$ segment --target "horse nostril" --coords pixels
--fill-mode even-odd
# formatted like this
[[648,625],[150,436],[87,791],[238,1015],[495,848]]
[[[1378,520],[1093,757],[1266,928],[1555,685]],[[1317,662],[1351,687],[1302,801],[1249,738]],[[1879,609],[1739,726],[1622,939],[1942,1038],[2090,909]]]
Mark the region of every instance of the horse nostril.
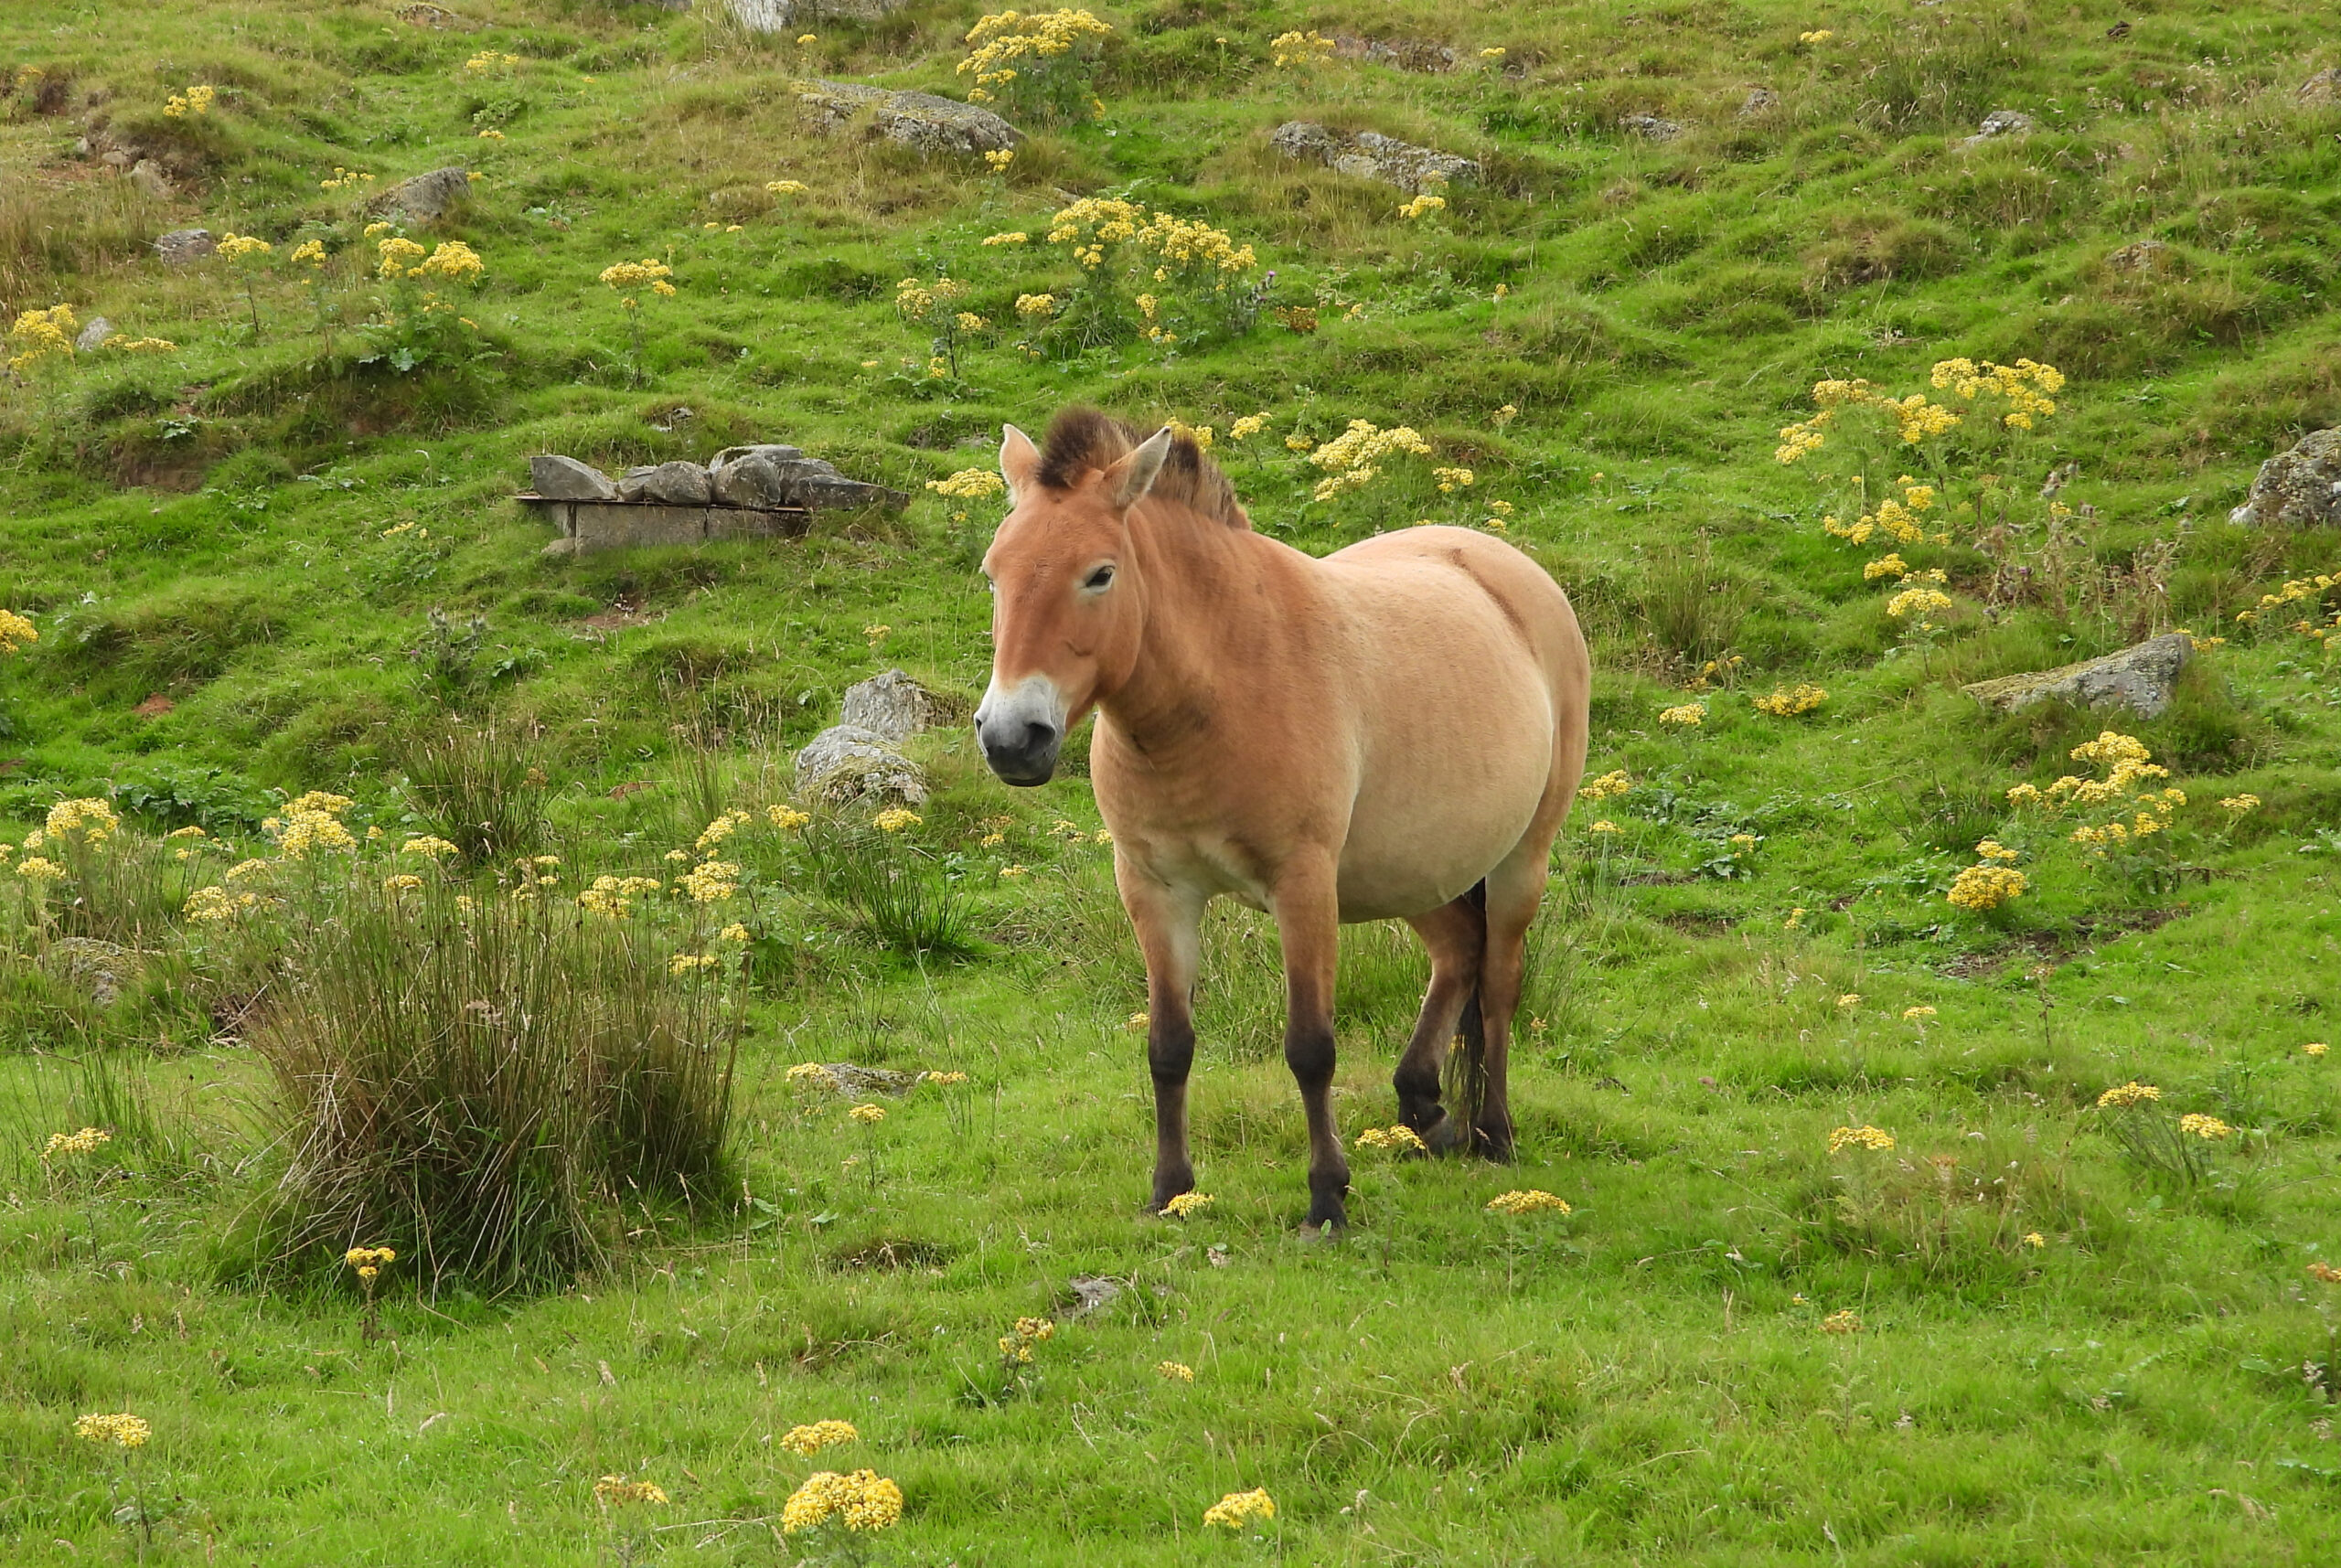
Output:
[[1040,754],[1054,745],[1057,736],[1054,727],[1045,723],[1027,721],[1022,745],[1027,754]]

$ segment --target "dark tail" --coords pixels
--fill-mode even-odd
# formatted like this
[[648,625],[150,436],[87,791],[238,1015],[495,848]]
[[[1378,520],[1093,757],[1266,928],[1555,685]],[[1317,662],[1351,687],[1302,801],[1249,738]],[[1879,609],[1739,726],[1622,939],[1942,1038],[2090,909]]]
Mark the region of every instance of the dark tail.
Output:
[[[1461,1010],[1456,1035],[1445,1060],[1443,1095],[1449,1114],[1464,1135],[1463,1149],[1478,1153],[1478,1124],[1486,1092],[1486,1040],[1478,978]],[[1464,896],[1482,915],[1483,933],[1487,892],[1484,879]]]

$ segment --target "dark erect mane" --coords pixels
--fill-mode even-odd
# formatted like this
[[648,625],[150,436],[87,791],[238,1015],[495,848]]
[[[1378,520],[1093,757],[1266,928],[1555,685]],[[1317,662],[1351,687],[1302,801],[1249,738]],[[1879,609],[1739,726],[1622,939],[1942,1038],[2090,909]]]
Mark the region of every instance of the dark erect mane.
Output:
[[[1127,454],[1152,434],[1092,408],[1074,407],[1059,411],[1047,431],[1037,480],[1044,488],[1064,489],[1075,485],[1089,470],[1105,468]],[[1199,513],[1241,529],[1251,527],[1229,480],[1187,434],[1177,434],[1149,496],[1180,503]]]

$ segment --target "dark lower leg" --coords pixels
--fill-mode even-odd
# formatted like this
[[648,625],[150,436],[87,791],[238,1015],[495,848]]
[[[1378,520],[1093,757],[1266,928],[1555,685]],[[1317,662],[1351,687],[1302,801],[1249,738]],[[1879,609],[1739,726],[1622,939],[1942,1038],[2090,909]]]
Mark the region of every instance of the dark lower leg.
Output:
[[1330,1093],[1335,1064],[1335,1045],[1330,1017],[1320,1020],[1293,1020],[1288,1029],[1284,1052],[1302,1098],[1310,1147],[1309,1179],[1311,1200],[1306,1223],[1338,1228],[1347,1224],[1344,1200],[1350,1183],[1346,1156],[1331,1110]]
[[1155,1093],[1157,1145],[1151,1206],[1159,1211],[1173,1197],[1192,1189],[1195,1181],[1188,1148],[1187,1087],[1193,1052],[1194,1034],[1187,1008],[1182,999],[1169,1007],[1158,999],[1149,1010],[1148,1056]]
[[1305,1107],[1310,1147],[1309,1185],[1311,1199],[1307,1224],[1333,1230],[1345,1226],[1349,1171],[1343,1147],[1331,1110],[1331,1087],[1336,1063],[1332,1008],[1338,956],[1338,914],[1333,862],[1328,858],[1298,861],[1288,867],[1277,888],[1275,910],[1286,967],[1288,1011],[1284,1051]]
[[1465,898],[1408,922],[1428,948],[1432,964],[1430,983],[1416,1029],[1393,1073],[1401,1121],[1437,1150],[1453,1147],[1461,1137],[1441,1104],[1441,1067],[1467,1003],[1477,985],[1485,927],[1478,908]]

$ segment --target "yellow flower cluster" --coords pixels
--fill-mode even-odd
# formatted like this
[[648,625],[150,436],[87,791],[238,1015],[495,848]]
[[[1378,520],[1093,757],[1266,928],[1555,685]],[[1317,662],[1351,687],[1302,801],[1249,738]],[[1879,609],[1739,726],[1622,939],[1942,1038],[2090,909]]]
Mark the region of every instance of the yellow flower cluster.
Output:
[[1434,193],[1426,193],[1417,196],[1397,208],[1398,216],[1408,220],[1417,219],[1430,213],[1443,210],[1448,206],[1444,197]]
[[1314,498],[1321,503],[1370,484],[1379,474],[1378,464],[1396,454],[1431,455],[1431,446],[1413,427],[1402,425],[1384,430],[1363,419],[1352,419],[1342,434],[1319,446],[1309,454],[1309,462],[1332,475],[1316,485]]
[[807,813],[784,805],[775,805],[767,808],[767,821],[773,827],[784,831],[797,831],[810,823],[812,817]]
[[1274,37],[1270,43],[1273,65],[1278,69],[1293,69],[1311,67],[1323,63],[1331,59],[1336,48],[1335,42],[1312,29],[1306,33],[1289,30]]
[[920,825],[924,818],[904,807],[893,806],[881,811],[871,817],[872,826],[888,834],[896,834]]
[[852,1120],[866,1125],[875,1125],[886,1118],[886,1109],[876,1104],[864,1103],[854,1106],[849,1113]]
[[1863,1325],[1858,1316],[1850,1309],[1841,1309],[1823,1319],[1819,1326],[1823,1332],[1836,1335],[1857,1334],[1863,1331]]
[[75,352],[74,336],[80,326],[70,305],[60,304],[46,309],[31,309],[21,312],[8,330],[7,338],[19,350],[8,359],[8,368],[13,371],[23,371],[51,357],[70,357]]
[[358,187],[374,181],[376,176],[370,173],[347,169],[337,165],[332,177],[319,181],[321,190],[330,191]]
[[1265,1488],[1256,1488],[1247,1492],[1224,1494],[1220,1501],[1205,1511],[1203,1521],[1206,1527],[1221,1527],[1239,1531],[1255,1520],[1264,1520],[1275,1518],[1276,1506]]
[[969,1082],[969,1074],[960,1071],[930,1071],[924,1075],[925,1081],[945,1086],[963,1085]]
[[1994,839],[1986,838],[1976,844],[1975,852],[1981,859],[1990,862],[2010,863],[2019,858],[2017,851],[2006,848]]
[[74,1435],[84,1441],[102,1445],[111,1445],[125,1450],[134,1450],[144,1446],[151,1440],[152,1429],[146,1421],[128,1413],[84,1414],[76,1419]]
[[0,610],[0,656],[14,654],[39,640],[39,634],[30,619],[16,612]]
[[2329,1053],[2329,1045],[2325,1042],[2308,1042],[2302,1047],[2304,1053],[2314,1059],[2321,1059]]
[[1657,717],[1662,724],[1689,728],[1696,728],[1702,725],[1707,710],[1705,703],[1689,703],[1664,708]]
[[1484,1207],[1490,1211],[1515,1217],[1546,1211],[1566,1215],[1573,1211],[1570,1203],[1543,1189],[1514,1189],[1499,1195],[1488,1201]]
[[1937,1016],[1937,1008],[1929,1005],[1919,1005],[1905,1008],[1901,1016],[1907,1021],[1919,1021]]
[[1887,556],[1866,562],[1864,569],[1864,580],[1867,581],[1888,576],[1899,579],[1909,575],[1910,569],[1898,553],[1890,553]]
[[788,1499],[783,1510],[783,1532],[795,1534],[822,1527],[835,1520],[850,1531],[863,1532],[887,1529],[900,1520],[904,1500],[898,1484],[865,1467],[847,1475],[823,1471],[809,1477]]
[[1400,1124],[1387,1128],[1365,1128],[1356,1139],[1357,1147],[1410,1152],[1427,1152],[1427,1147],[1414,1130]]
[[1753,706],[1768,715],[1785,718],[1801,715],[1815,710],[1826,701],[1828,693],[1824,689],[1806,683],[1800,683],[1792,688],[1777,688],[1768,696],[1758,697],[1753,699]]
[[603,270],[598,275],[599,281],[615,290],[621,291],[647,286],[655,293],[667,297],[672,297],[678,290],[669,280],[673,277],[672,268],[654,258],[645,258],[642,261],[615,263]]
[[508,72],[520,66],[520,59],[516,55],[487,49],[477,52],[465,62],[464,70],[468,74],[476,76]]
[[604,1475],[596,1483],[593,1491],[596,1502],[604,1508],[640,1505],[667,1505],[670,1500],[668,1496],[658,1484],[645,1480],[630,1481],[621,1475]]
[[1581,785],[1579,793],[1581,798],[1597,801],[1624,795],[1635,787],[1626,770],[1619,769],[1586,782]]
[[117,831],[120,821],[106,801],[97,798],[79,798],[61,801],[51,807],[45,819],[45,838],[79,838],[89,848],[98,848]]
[[837,1077],[825,1066],[819,1063],[807,1061],[790,1068],[786,1074],[786,1082],[792,1087],[804,1087],[834,1090],[839,1087]]
[[1232,421],[1229,432],[1231,440],[1239,442],[1247,440],[1264,431],[1269,422],[1269,414],[1264,412],[1240,417]]
[[1168,282],[1173,271],[1184,273],[1231,274],[1245,272],[1257,264],[1253,246],[1236,246],[1228,233],[1198,220],[1184,219],[1169,213],[1158,212],[1133,237],[1140,249],[1158,255],[1161,261],[1152,275],[1157,283]]
[[1467,488],[1475,485],[1475,475],[1472,470],[1460,467],[1434,467],[1433,475],[1442,494],[1450,494],[1459,488]]
[[1164,1205],[1162,1212],[1182,1220],[1190,1219],[1216,1201],[1212,1195],[1191,1191],[1174,1196]]
[[184,94],[173,94],[167,99],[163,111],[166,117],[176,119],[208,117],[216,100],[218,89],[208,84],[191,85]]
[[111,1133],[101,1128],[85,1126],[73,1134],[59,1133],[51,1135],[40,1157],[45,1161],[62,1156],[76,1156],[92,1153],[112,1140]]
[[241,895],[232,895],[220,886],[213,885],[196,890],[184,903],[182,912],[189,922],[200,923],[224,923],[234,920],[238,915],[258,904],[258,895],[248,892]]
[[34,883],[63,881],[69,874],[64,867],[43,857],[28,857],[17,864],[17,874]]
[[2309,1275],[2324,1283],[2341,1285],[2341,1269],[2319,1260],[2311,1264],[2308,1269]]
[[813,1424],[793,1426],[780,1440],[781,1447],[803,1456],[811,1456],[826,1448],[859,1440],[859,1431],[850,1423],[840,1420],[823,1420]]
[[700,863],[675,884],[683,891],[696,902],[710,903],[726,900],[737,893],[741,868],[735,863],[711,859]]
[[1829,1135],[1828,1152],[1833,1155],[1856,1147],[1873,1151],[1883,1152],[1897,1147],[1894,1136],[1883,1129],[1865,1125],[1860,1127],[1838,1126]]
[[957,74],[973,77],[975,85],[968,94],[969,101],[989,101],[992,95],[988,89],[1007,86],[1021,75],[1013,62],[1044,60],[1062,57],[1108,36],[1114,29],[1085,9],[1060,9],[1026,15],[1011,10],[981,17],[964,38],[976,48],[957,66]]
[[2098,1097],[2096,1104],[2099,1108],[2127,1108],[2145,1102],[2161,1100],[2161,1092],[2157,1086],[2140,1083],[2133,1080],[2107,1090]]
[[961,280],[948,277],[938,278],[930,288],[916,277],[907,277],[898,281],[895,304],[899,313],[911,321],[925,321],[938,313],[951,315],[957,303],[968,293],[968,285]]
[[2258,796],[2248,793],[2223,798],[2218,803],[2223,811],[2227,812],[2231,818],[2239,818],[2258,809],[2262,803]]
[[1798,42],[1801,45],[1809,47],[1816,47],[1831,40],[1834,36],[1833,30],[1823,28],[1800,32]]
[[722,962],[719,956],[711,954],[678,953],[669,959],[669,974],[677,977],[714,970]]
[[399,853],[423,855],[434,860],[458,852],[458,847],[443,838],[428,835],[411,837],[402,846]]
[[1016,307],[1018,314],[1029,321],[1048,317],[1055,312],[1057,302],[1053,293],[1021,293],[1017,299]]
[[620,877],[603,875],[596,877],[592,884],[577,895],[576,903],[589,913],[606,919],[620,920],[629,918],[636,898],[655,897],[663,886],[657,879],[644,877]]
[[1959,871],[1946,895],[1952,906],[1979,913],[1997,908],[2004,901],[2022,896],[2029,886],[2025,874],[2007,866],[1995,864],[1979,864]]
[[1155,1369],[1157,1374],[1167,1381],[1181,1381],[1192,1384],[1195,1380],[1195,1372],[1190,1365],[1171,1360],[1165,1360],[1158,1363]]
[[927,482],[925,488],[949,498],[972,500],[999,496],[1004,494],[1006,486],[1002,477],[996,470],[989,468],[969,468],[956,472],[944,479]]
[[1931,626],[1931,616],[1952,608],[1954,600],[1935,587],[1907,588],[1897,594],[1887,604],[1887,614],[1897,619],[1918,616],[1921,626]]
[[1980,365],[1962,357],[1938,362],[1932,368],[1930,381],[1935,389],[1951,390],[1963,400],[1972,401],[1983,391],[1995,394],[2010,405],[2001,422],[2010,428],[2030,431],[2036,427],[2036,419],[2055,415],[2058,407],[2050,395],[2063,389],[2065,376],[2054,367],[2022,357],[2012,368],[1986,360]]
[[2230,1125],[2218,1118],[2206,1115],[2190,1113],[2181,1116],[2178,1124],[2179,1131],[2184,1135],[2193,1136],[2207,1141],[2221,1140],[2229,1136],[2233,1130]]
[[217,253],[231,261],[238,261],[273,254],[273,247],[270,242],[254,236],[235,234],[232,230],[217,240]]
[[296,860],[305,859],[313,851],[327,851],[356,848],[357,840],[337,818],[352,805],[350,798],[314,790],[288,803],[284,819],[269,818],[262,826],[275,835],[284,858]]
[[388,1247],[360,1247],[349,1248],[345,1254],[345,1264],[354,1271],[360,1281],[370,1286],[383,1266],[395,1262],[398,1254],[394,1249]]
[[383,880],[382,886],[386,891],[401,892],[419,891],[423,885],[422,879],[419,875],[409,873],[393,873]]
[[[2305,600],[2320,599],[2325,592],[2341,583],[2341,576],[2320,574],[2312,578],[2287,581],[2279,592],[2262,596],[2257,608],[2239,613],[2236,619],[2239,624],[2255,624],[2266,612]],[[2307,618],[2294,622],[2291,629],[2323,641],[2335,628]]]

